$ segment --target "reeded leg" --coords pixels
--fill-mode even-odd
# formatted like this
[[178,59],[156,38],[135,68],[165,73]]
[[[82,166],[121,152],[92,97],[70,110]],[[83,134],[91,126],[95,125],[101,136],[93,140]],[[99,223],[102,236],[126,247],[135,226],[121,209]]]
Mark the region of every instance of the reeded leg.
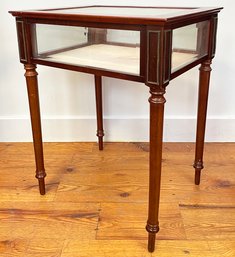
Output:
[[25,64],[25,68],[26,72],[25,74],[27,85],[29,104],[31,117],[31,121],[33,138],[35,156],[36,166],[36,178],[37,178],[39,182],[39,186],[40,194],[43,195],[45,194],[45,184],[44,179],[46,175],[44,165],[43,152],[42,139],[41,126],[40,109],[39,102],[38,87],[37,78],[36,65],[32,64]]
[[149,167],[150,171],[149,180],[149,196],[148,219],[146,229],[149,233],[148,242],[148,251],[153,252],[155,248],[155,238],[156,234],[159,230],[159,225],[158,218],[159,210],[160,188],[161,177],[162,155],[162,150],[163,130],[164,108],[165,99],[164,96],[165,91],[162,89],[157,89],[153,86],[150,90],[151,95],[149,99],[150,105],[150,157],[149,155],[150,160]]
[[99,76],[95,75],[95,88],[96,100],[96,104],[97,122],[97,134],[99,146],[99,150],[103,150],[103,138],[104,134],[103,125],[103,120],[102,103],[102,80],[101,76]]
[[207,106],[208,100],[209,86],[211,67],[210,68],[211,62],[211,60],[206,60],[206,61],[202,63],[200,69],[199,67],[200,73],[199,84],[198,105],[197,124],[196,145],[195,158],[194,165],[193,165],[195,169],[195,184],[199,186],[200,182],[201,171],[203,168],[203,154],[204,146],[205,130],[206,124]]

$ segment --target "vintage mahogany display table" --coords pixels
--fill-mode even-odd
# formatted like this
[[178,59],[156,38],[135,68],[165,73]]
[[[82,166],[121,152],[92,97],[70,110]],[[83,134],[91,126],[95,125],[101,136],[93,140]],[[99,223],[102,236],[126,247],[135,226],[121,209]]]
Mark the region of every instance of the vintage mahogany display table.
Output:
[[200,72],[196,145],[196,150],[194,166],[195,170],[195,184],[200,184],[200,174],[203,167],[203,151],[206,117],[211,61],[215,54],[217,16],[221,8],[184,8],[152,7],[85,6],[70,8],[24,11],[14,11],[10,12],[16,19],[19,46],[20,60],[24,65],[26,71],[25,75],[27,84],[36,163],[36,176],[39,181],[40,194],[45,194],[45,186],[44,179],[46,175],[44,165],[40,114],[36,64],[95,74],[95,84],[97,116],[97,134],[99,141],[99,150],[103,149],[102,84],[102,75],[116,78],[142,82],[149,88],[150,96],[148,100],[150,104],[150,125],[149,200],[148,219],[146,228],[149,234],[148,243],[148,250],[153,253],[155,245],[155,236],[159,229],[158,219],[160,190],[164,109],[165,100],[164,95],[169,81],[201,63]]

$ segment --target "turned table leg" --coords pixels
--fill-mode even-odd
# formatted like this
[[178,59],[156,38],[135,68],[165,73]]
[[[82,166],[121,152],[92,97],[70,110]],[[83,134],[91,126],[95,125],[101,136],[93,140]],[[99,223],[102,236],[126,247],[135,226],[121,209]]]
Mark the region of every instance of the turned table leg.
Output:
[[199,67],[200,73],[199,84],[198,105],[197,123],[196,144],[195,158],[194,165],[193,165],[195,169],[195,184],[199,186],[200,182],[201,171],[203,168],[203,154],[204,146],[205,130],[206,124],[207,106],[208,100],[209,86],[211,67],[210,68],[211,62],[211,60],[207,60],[202,63],[200,69]]
[[164,95],[165,91],[150,87],[150,91],[151,95],[149,99],[150,105],[150,154],[149,158],[150,160],[149,167],[150,171],[149,180],[149,195],[148,218],[146,229],[149,233],[148,242],[148,248],[149,252],[153,252],[155,248],[155,240],[156,234],[159,230],[159,224],[158,220],[159,210],[160,188],[161,177],[162,155],[163,128],[164,110],[164,106],[165,100]]
[[98,138],[99,150],[103,150],[103,138],[104,134],[103,125],[103,120],[102,103],[102,80],[101,76],[95,75],[95,87],[96,101],[96,105],[97,123],[97,134],[96,134]]
[[41,126],[40,110],[39,101],[38,87],[37,78],[36,65],[32,64],[25,64],[25,70],[26,70],[25,74],[27,85],[29,104],[31,117],[31,121],[33,138],[35,156],[36,166],[36,178],[37,178],[39,182],[39,186],[40,194],[43,195],[45,194],[45,183],[44,179],[46,175],[44,166],[43,151],[42,139]]

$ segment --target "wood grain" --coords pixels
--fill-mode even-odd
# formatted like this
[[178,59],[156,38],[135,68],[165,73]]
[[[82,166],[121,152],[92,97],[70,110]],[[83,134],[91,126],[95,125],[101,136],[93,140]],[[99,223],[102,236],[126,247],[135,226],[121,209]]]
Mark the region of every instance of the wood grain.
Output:
[[[146,232],[143,228],[145,227],[147,212],[147,204],[127,203],[102,203],[97,234],[97,239],[131,239],[135,240],[142,239],[146,239]],[[161,213],[160,218],[161,229],[157,235],[157,239],[168,239],[166,240],[175,239],[177,240],[186,238],[185,234],[184,225],[182,222],[182,218],[180,213],[178,204],[168,203],[162,203],[160,206]]]
[[104,151],[99,151],[96,143],[45,143],[45,162],[48,173],[47,180],[47,193],[44,197],[39,195],[37,181],[34,176],[35,172],[32,143],[0,143],[0,150],[0,257],[72,257],[77,256],[88,257],[93,256],[102,257],[106,256],[129,257],[167,257],[171,256],[216,257],[235,257],[235,206],[234,202],[235,186],[235,144],[230,143],[206,144],[204,156],[205,166],[200,187],[193,184],[194,176],[192,165],[194,157],[194,144],[184,143],[168,143],[163,146],[162,188],[160,202],[160,230],[157,235],[156,252],[151,255],[147,250],[147,234],[145,230],[147,215],[148,173],[148,145],[144,143],[105,143]]
[[157,251],[151,254],[144,250],[145,245],[145,241],[141,240],[133,241],[135,240],[105,240],[87,241],[71,240],[65,243],[65,247],[61,256],[66,257],[80,256],[85,257],[95,256],[100,257],[106,256],[131,257],[160,257],[166,257],[173,256],[180,257],[184,256],[201,257],[209,256],[217,257],[234,256],[234,241],[229,242],[213,241],[208,242],[200,240],[165,240],[157,241]]

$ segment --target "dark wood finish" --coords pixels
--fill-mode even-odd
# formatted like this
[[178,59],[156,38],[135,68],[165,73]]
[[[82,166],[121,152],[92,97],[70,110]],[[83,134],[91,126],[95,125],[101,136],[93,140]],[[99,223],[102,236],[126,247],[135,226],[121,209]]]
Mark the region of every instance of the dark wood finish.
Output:
[[201,64],[200,71],[199,82],[198,105],[197,127],[196,140],[195,159],[194,163],[195,173],[195,184],[200,185],[201,171],[204,168],[203,163],[203,157],[204,145],[205,133],[206,123],[207,109],[209,89],[210,78],[211,68],[211,61],[215,54],[216,46],[216,42],[217,20],[217,16],[212,16],[210,23],[209,38],[209,42],[205,42],[208,44],[208,57],[211,58],[206,60]]
[[150,139],[149,174],[149,197],[148,218],[147,222],[146,229],[149,233],[148,248],[149,252],[153,252],[155,248],[155,236],[159,229],[159,223],[158,219],[159,213],[160,188],[161,176],[162,150],[163,128],[164,108],[165,100],[164,95],[165,91],[164,87],[160,87],[150,86],[150,93],[151,95],[149,99],[150,107]]
[[164,30],[163,35],[163,47],[162,45],[163,53],[162,60],[163,64],[161,65],[163,65],[161,75],[162,73],[162,83],[164,84],[169,83],[170,79],[171,71],[172,53],[172,31],[170,30]]
[[103,150],[103,138],[104,134],[103,125],[103,119],[102,102],[102,77],[100,76],[95,75],[95,86],[96,104],[97,124],[97,133],[99,148],[99,150]]
[[172,34],[172,30],[167,30],[159,29],[155,27],[148,27],[147,34],[147,62],[146,69],[147,67],[146,76],[146,85],[155,85],[159,86],[161,85],[168,84],[170,80],[171,72],[171,68]]
[[216,16],[212,17],[210,24],[210,31],[209,48],[209,58],[214,58],[216,49],[216,42],[217,28],[218,18],[219,17]]
[[45,194],[45,184],[44,179],[46,175],[44,165],[43,151],[42,138],[41,125],[40,110],[39,99],[38,88],[37,77],[38,73],[36,71],[36,65],[32,64],[25,64],[25,70],[26,70],[25,74],[27,85],[29,103],[31,118],[32,132],[33,136],[34,148],[35,155],[36,169],[36,178],[37,178],[39,182],[39,186],[40,194],[43,195]]
[[[217,14],[223,8],[180,8],[184,10],[181,14],[158,15],[150,17],[134,16],[133,14],[116,16],[79,14],[65,13],[57,13],[56,10],[67,10],[75,8],[64,8],[60,9],[52,9],[56,11],[51,13],[50,10],[24,11],[17,11],[9,12],[16,17],[20,55],[22,63],[25,63],[27,85],[28,89],[34,144],[36,164],[36,176],[39,180],[40,193],[44,195],[45,191],[44,177],[46,176],[44,167],[39,103],[37,81],[36,64],[40,64],[59,68],[95,74],[96,103],[97,121],[97,135],[99,139],[99,149],[103,150],[103,141],[102,92],[102,76],[108,76],[121,79],[143,82],[150,88],[150,134],[149,179],[149,195],[148,218],[146,228],[149,234],[148,245],[148,250],[153,253],[155,246],[155,240],[156,234],[159,230],[159,223],[158,219],[159,213],[160,186],[161,178],[162,150],[164,110],[165,99],[164,96],[166,87],[170,80],[178,76],[197,65],[202,64],[200,70],[199,95],[196,149],[194,167],[196,172],[195,181],[196,185],[200,183],[200,174],[203,167],[203,152],[208,94],[210,74],[211,69],[210,65],[215,53],[217,20]],[[88,27],[90,42],[101,43],[106,42],[106,33],[107,29],[115,29],[140,31],[140,75],[135,75],[128,74],[92,67],[85,67],[62,63],[53,62],[37,58],[33,56],[33,49],[35,49],[35,23],[72,26]],[[204,56],[173,72],[171,70],[172,42],[172,31],[176,28],[200,22],[209,20],[210,26],[208,33],[209,35],[209,40],[200,45],[205,32],[199,30],[198,37],[198,48],[208,49],[208,53]],[[98,35],[94,32],[93,28],[100,28],[102,33]]]
[[200,23],[197,24],[198,31],[197,42],[197,48],[196,53],[200,56],[204,56],[208,54],[208,49],[209,39],[208,34],[209,36],[209,27],[210,23],[211,22],[207,21],[207,25],[205,27],[205,24],[200,22]]
[[210,68],[211,63],[211,59],[203,62],[200,68],[199,88],[198,105],[197,127],[196,142],[195,163],[194,161],[195,175],[195,184],[199,186],[200,182],[201,171],[203,168],[203,152],[204,146],[205,130],[206,122],[207,106],[208,100],[209,86],[211,67]]
[[70,20],[52,19],[36,18],[30,17],[32,18],[27,18],[27,22],[31,24],[35,23],[42,24],[60,25],[67,26],[74,26],[96,28],[102,28],[107,29],[105,28],[111,29],[130,30],[134,30],[138,31],[145,26],[141,25],[126,24],[110,23],[109,22],[105,23],[99,23],[90,21],[76,20]]
[[21,20],[17,20],[16,23],[17,32],[18,36],[18,41],[19,53],[20,61],[23,62],[27,62],[27,53],[26,46],[25,33],[24,22]]
[[147,31],[145,27],[143,27],[140,31],[140,76],[145,77],[146,77],[146,71],[147,55],[146,51],[147,47]]
[[160,58],[161,48],[160,50],[161,44],[161,31],[159,30],[148,30],[147,41],[147,83],[158,85],[159,85],[160,81],[160,77],[159,79],[160,73],[159,74],[160,65]]

